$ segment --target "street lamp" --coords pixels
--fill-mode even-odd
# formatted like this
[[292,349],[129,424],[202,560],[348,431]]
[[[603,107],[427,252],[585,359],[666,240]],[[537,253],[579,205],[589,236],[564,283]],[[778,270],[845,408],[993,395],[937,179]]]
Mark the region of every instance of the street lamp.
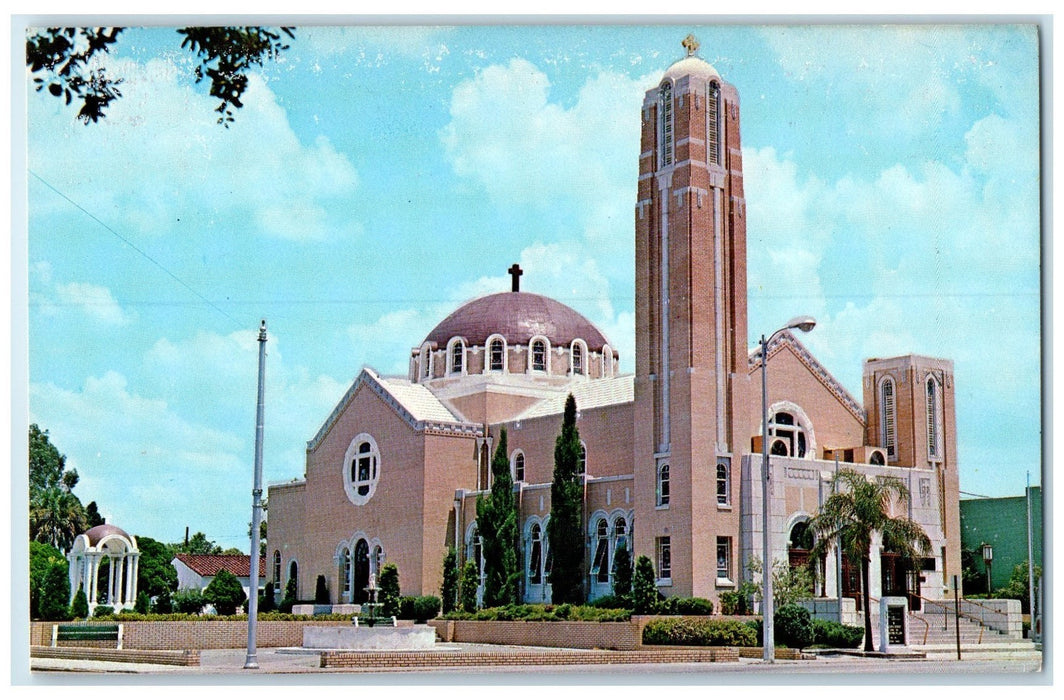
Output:
[[790,320],[785,326],[776,331],[766,340],[765,335],[761,336],[762,394],[762,496],[763,503],[762,514],[763,536],[762,577],[763,661],[770,663],[774,662],[773,592],[772,587],[772,565],[770,541],[770,478],[767,389],[767,346],[778,334],[795,328],[806,333],[815,327],[816,321],[810,316],[800,316]]
[[982,554],[985,565],[987,577],[987,594],[992,593],[992,587],[991,566],[993,558],[993,550],[992,545],[988,543],[984,543],[982,546]]

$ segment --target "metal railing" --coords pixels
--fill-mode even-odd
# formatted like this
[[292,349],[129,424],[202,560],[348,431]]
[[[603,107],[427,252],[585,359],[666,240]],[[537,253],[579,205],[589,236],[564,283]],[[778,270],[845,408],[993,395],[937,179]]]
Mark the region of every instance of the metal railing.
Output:
[[932,600],[918,594],[909,594],[920,599],[924,604],[925,611],[932,612],[927,608],[940,608],[943,618],[943,630],[949,630],[948,620],[951,612],[957,617],[966,619],[978,625],[979,629],[979,637],[977,643],[981,643],[985,629],[989,626],[986,620],[988,614],[996,616],[1002,613],[978,602],[970,599],[963,599],[965,604],[978,608],[978,615],[957,608],[957,606],[946,601],[940,601]]

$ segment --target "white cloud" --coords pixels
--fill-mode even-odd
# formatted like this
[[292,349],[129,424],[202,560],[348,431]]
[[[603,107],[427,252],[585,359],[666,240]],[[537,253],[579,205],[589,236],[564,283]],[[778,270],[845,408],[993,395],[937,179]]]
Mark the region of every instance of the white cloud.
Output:
[[636,123],[616,116],[638,114],[643,92],[643,81],[608,71],[593,72],[579,90],[575,104],[566,109],[550,99],[550,83],[545,73],[526,60],[514,57],[507,65],[491,65],[454,88],[450,108],[451,120],[439,133],[455,173],[483,188],[497,205],[511,206],[515,204],[570,213],[570,234],[575,228],[592,240],[617,240],[617,235],[629,236],[638,162],[639,134]]
[[[242,109],[236,110],[236,120],[228,130],[215,123],[217,101],[188,83],[189,69],[179,61],[154,59],[143,64],[127,60],[115,60],[108,70],[124,77],[123,96],[110,107],[104,120],[87,128],[75,120],[72,110],[43,95],[30,99],[30,167],[53,186],[134,240],[168,234],[183,236],[210,231],[296,240],[317,240],[358,229],[348,219],[359,177],[351,163],[322,136],[312,143],[302,143],[289,126],[285,112],[260,76],[251,74]],[[117,174],[138,186],[119,189],[111,186]]]
[[30,300],[35,312],[47,316],[55,316],[65,313],[74,313],[89,321],[107,326],[121,326],[131,322],[131,316],[121,306],[108,288],[98,285],[82,282],[59,283],[55,281],[53,267],[46,261],[39,261],[30,265],[32,288]]

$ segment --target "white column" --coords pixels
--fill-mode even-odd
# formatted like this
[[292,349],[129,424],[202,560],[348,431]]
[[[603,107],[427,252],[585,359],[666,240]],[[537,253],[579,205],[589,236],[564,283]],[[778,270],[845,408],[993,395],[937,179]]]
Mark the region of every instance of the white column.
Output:
[[137,594],[137,586],[139,574],[139,552],[132,554],[131,581],[131,599],[135,602]]
[[108,557],[109,564],[108,581],[108,605],[114,607],[115,597],[115,573],[116,567],[114,559],[112,557]]
[[88,592],[89,601],[91,605],[97,604],[98,578],[99,580],[100,556],[94,553],[91,557],[91,566],[92,570],[91,577],[91,586]]

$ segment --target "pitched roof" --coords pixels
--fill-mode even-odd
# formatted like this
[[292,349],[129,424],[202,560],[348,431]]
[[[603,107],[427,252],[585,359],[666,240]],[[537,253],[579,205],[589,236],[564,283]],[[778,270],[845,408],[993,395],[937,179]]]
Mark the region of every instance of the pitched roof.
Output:
[[[200,576],[215,576],[220,570],[224,569],[238,577],[250,577],[250,555],[203,555],[180,553],[174,557]],[[266,570],[266,558],[259,558],[259,578],[265,578]]]
[[368,388],[395,411],[409,426],[418,431],[431,429],[463,434],[477,434],[479,426],[464,421],[453,413],[423,385],[398,377],[382,377],[367,367],[362,370],[313,439],[307,442],[308,451],[316,449],[348,406],[361,387]]
[[616,377],[572,382],[554,395],[535,404],[518,416],[514,420],[530,419],[549,415],[562,414],[567,396],[573,394],[578,410],[582,411],[612,405],[634,402],[634,375],[623,375]]

